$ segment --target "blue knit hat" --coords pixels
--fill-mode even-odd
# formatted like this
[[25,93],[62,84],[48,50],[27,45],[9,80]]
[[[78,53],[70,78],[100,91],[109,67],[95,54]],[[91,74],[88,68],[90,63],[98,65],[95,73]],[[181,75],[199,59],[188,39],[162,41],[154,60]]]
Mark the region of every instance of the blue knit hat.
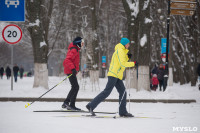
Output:
[[122,45],[125,45],[129,43],[130,42],[128,38],[122,38],[120,42]]

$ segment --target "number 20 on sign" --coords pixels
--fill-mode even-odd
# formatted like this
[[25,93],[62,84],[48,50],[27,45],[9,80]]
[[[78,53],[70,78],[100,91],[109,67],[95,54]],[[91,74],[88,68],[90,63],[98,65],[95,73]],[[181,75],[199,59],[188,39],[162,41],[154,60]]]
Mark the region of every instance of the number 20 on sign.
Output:
[[12,24],[8,25],[3,29],[2,36],[5,42],[6,42],[10,44],[15,44],[19,42],[22,38],[22,31],[20,27],[16,25]]

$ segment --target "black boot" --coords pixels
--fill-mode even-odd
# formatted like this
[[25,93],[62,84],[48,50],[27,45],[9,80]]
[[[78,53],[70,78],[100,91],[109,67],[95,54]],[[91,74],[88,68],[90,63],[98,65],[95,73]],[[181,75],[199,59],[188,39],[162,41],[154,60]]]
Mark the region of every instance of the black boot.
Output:
[[120,117],[134,117],[131,113],[127,113],[125,114],[120,114]]
[[72,110],[71,106],[69,106],[69,103],[63,103],[62,107],[63,109]]
[[71,110],[81,111],[81,109],[76,107],[77,106],[70,106],[71,108]]
[[94,113],[92,108],[87,104],[86,107],[91,114],[92,116],[96,116],[96,114]]

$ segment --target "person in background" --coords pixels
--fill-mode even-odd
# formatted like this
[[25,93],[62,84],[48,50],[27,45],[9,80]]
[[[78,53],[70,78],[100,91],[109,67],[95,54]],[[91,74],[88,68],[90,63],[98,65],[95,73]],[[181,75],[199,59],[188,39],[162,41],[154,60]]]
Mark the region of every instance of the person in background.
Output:
[[84,44],[84,40],[80,37],[76,37],[72,43],[70,43],[68,49],[66,57],[64,61],[63,60],[64,72],[67,76],[70,76],[69,79],[71,85],[71,89],[67,96],[67,97],[62,105],[62,108],[70,110],[82,110],[75,106],[76,99],[79,89],[79,85],[76,76],[79,70],[80,57],[79,52],[82,46],[83,48]]
[[13,70],[15,82],[17,82],[18,72],[19,72],[19,68],[16,63],[13,68]]
[[157,79],[158,77],[160,91],[163,91],[161,89],[163,85],[164,81],[164,71],[163,64],[160,64],[160,65],[157,71]]
[[130,46],[129,42],[130,43],[129,39],[125,38],[122,38],[120,42],[115,47],[115,51],[112,56],[111,62],[108,74],[107,73],[108,79],[108,81],[106,86],[104,90],[98,95],[90,102],[85,106],[94,117],[95,113],[93,111],[98,105],[99,104],[109,96],[115,86],[119,94],[119,115],[122,117],[134,117],[132,114],[127,112],[126,105],[126,89],[122,80],[123,78],[123,73],[126,67],[133,67],[138,64],[135,62],[128,62],[132,55],[130,52],[128,55],[129,50],[128,49]]
[[164,78],[163,87],[163,91],[165,91],[167,87],[168,77],[169,73],[168,68],[168,64],[165,65],[164,74]]
[[151,76],[153,76],[155,73],[157,76],[158,65],[156,63],[155,65],[151,72]]
[[[157,62],[151,72],[150,77],[152,80],[154,74],[156,74],[157,77],[157,73],[158,67]],[[151,79],[150,86],[151,90],[153,86],[152,84],[152,81]]]
[[1,79],[3,79],[4,69],[2,66],[0,69],[0,73]]
[[8,65],[6,69],[6,74],[8,80],[11,76],[11,70],[9,66]]
[[27,77],[32,77],[32,72],[30,71],[27,73]]
[[22,79],[23,77],[24,69],[22,65],[19,70],[20,74],[20,78]]
[[153,74],[153,76],[151,80],[152,84],[152,90],[156,91],[156,90],[158,87],[159,82],[157,78],[157,75],[155,74]]

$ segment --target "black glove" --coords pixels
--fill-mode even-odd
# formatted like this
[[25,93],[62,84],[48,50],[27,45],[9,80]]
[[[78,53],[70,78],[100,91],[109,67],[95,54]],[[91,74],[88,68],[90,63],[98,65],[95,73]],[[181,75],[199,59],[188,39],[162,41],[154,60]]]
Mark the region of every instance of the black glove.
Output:
[[75,76],[76,76],[77,72],[75,69],[70,70],[72,71],[72,75]]
[[133,56],[131,55],[133,54],[129,53],[127,54],[129,59]]
[[134,61],[136,67],[137,65],[138,67],[138,62],[136,61]]

